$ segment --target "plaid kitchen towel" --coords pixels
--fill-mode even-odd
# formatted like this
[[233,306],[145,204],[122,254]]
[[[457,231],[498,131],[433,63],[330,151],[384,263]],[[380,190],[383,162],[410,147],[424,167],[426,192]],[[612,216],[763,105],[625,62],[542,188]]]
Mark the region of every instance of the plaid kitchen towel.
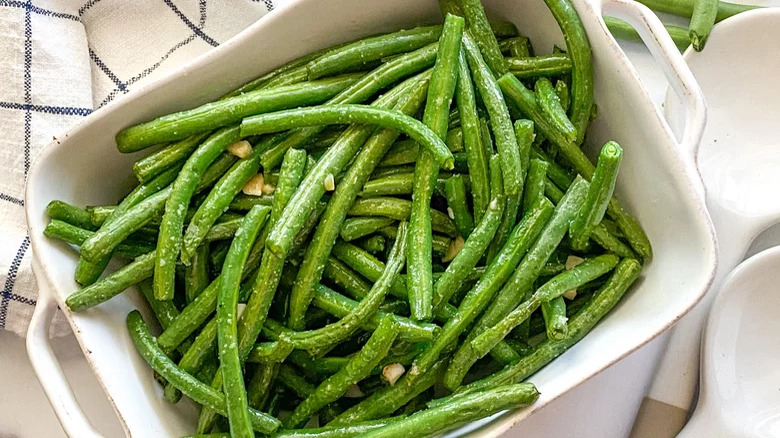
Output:
[[[276,0],[0,0],[0,151],[0,309],[0,328],[24,335],[36,302],[37,290],[30,266],[30,242],[24,218],[24,184],[32,159],[52,138],[99,107],[108,103],[137,86],[161,76],[166,72],[222,43],[273,9]],[[69,329],[60,316],[53,326],[53,335],[68,333]]]

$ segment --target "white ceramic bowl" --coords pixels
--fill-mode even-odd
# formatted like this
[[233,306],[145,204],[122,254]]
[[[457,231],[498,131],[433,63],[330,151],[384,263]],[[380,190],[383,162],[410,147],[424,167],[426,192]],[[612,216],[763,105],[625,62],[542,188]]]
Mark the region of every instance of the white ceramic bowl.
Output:
[[[118,154],[112,137],[120,128],[209,101],[261,73],[314,50],[363,36],[441,20],[435,0],[388,0],[367,4],[361,0],[292,0],[223,45],[151,85],[135,91],[96,112],[41,152],[29,174],[26,198],[27,219],[34,253],[33,265],[40,289],[39,303],[28,336],[28,353],[44,388],[68,435],[80,437],[97,436],[80,410],[47,343],[48,322],[58,304],[63,309],[95,373],[115,409],[129,437],[179,436],[193,432],[197,410],[187,401],[172,406],[165,402],[148,366],[135,351],[124,325],[127,313],[138,306],[146,311],[136,292],[126,293],[83,313],[69,313],[63,300],[78,287],[72,279],[77,256],[68,248],[41,235],[47,220],[43,209],[52,199],[63,199],[78,205],[112,203],[132,186],[131,163],[140,156]],[[641,221],[654,246],[655,256],[640,280],[619,305],[583,341],[529,379],[539,386],[542,395],[533,407],[469,425],[458,433],[480,429],[484,434],[497,435],[665,331],[699,300],[711,281],[717,259],[715,237],[705,208],[700,180],[688,154],[680,154],[680,148],[692,149],[698,142],[704,122],[704,105],[698,87],[657,19],[645,7],[626,0],[573,0],[592,43],[595,72],[595,97],[599,114],[588,135],[588,151],[613,138],[625,148],[617,195]],[[602,12],[633,22],[686,104],[688,122],[682,144],[678,144],[619,47],[606,30],[600,16]],[[559,29],[542,0],[486,0],[488,14],[514,22],[523,34],[531,38],[538,52],[549,52],[554,44],[565,46]]]

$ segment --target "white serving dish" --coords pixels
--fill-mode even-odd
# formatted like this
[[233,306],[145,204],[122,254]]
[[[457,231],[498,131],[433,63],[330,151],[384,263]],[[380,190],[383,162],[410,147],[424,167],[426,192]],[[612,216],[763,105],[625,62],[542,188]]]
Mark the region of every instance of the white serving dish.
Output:
[[[215,98],[259,74],[316,49],[367,35],[441,20],[435,0],[388,0],[367,5],[362,0],[292,0],[226,43],[173,73],[102,108],[59,137],[39,155],[29,174],[25,204],[40,295],[27,340],[29,357],[66,432],[73,437],[98,436],[82,413],[49,346],[47,336],[49,321],[58,304],[63,310],[129,437],[181,436],[193,432],[197,410],[187,401],[172,406],[165,402],[148,366],[136,353],[124,325],[127,313],[138,306],[147,311],[135,292],[123,294],[102,305],[79,314],[68,312],[63,300],[78,287],[71,278],[77,258],[70,249],[41,235],[47,220],[43,210],[49,201],[60,198],[79,205],[112,203],[132,185],[131,165],[139,154],[121,155],[115,149],[113,135],[121,128],[169,112],[188,108]],[[643,277],[614,311],[579,344],[531,378],[543,394],[532,407],[472,424],[458,431],[496,436],[668,329],[702,297],[711,281],[717,261],[717,248],[711,222],[705,209],[701,182],[689,153],[698,143],[704,123],[704,103],[697,85],[660,23],[645,7],[627,0],[573,0],[592,43],[596,79],[595,92],[599,115],[589,132],[587,143],[590,153],[610,138],[619,142],[625,150],[617,195],[640,220],[654,245],[655,259],[646,266]],[[681,144],[677,142],[628,61],[599,18],[602,12],[633,22],[686,105],[687,126]],[[541,0],[487,0],[488,14],[514,22],[542,54],[551,50],[553,45],[565,46],[557,25]]]

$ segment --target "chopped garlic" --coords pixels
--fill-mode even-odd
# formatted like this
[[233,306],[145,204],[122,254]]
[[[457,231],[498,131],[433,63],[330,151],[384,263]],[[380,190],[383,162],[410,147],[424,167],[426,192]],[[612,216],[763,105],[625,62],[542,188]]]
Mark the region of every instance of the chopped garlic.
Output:
[[276,187],[270,184],[264,184],[261,190],[263,194],[268,195],[269,195],[273,194],[276,188]]
[[405,372],[405,368],[402,364],[398,363],[393,363],[383,367],[382,372],[382,376],[392,387],[396,382]]
[[463,247],[465,243],[464,239],[460,235],[450,242],[446,252],[442,258],[442,262],[449,262],[453,260],[457,255]]
[[447,207],[447,211],[449,218],[454,220],[455,218],[454,212],[451,207]]
[[231,144],[227,147],[227,151],[236,156],[242,159],[247,158],[251,154],[252,150],[252,146],[247,140],[241,140]]
[[325,190],[327,191],[331,191],[335,190],[335,179],[333,174],[329,173],[325,178],[323,182]]
[[577,256],[569,255],[565,263],[565,268],[566,270],[570,270],[577,266],[585,261],[586,260],[582,258]]
[[360,398],[365,396],[365,395],[361,390],[357,384],[352,384],[354,385],[349,386],[347,390],[344,395],[345,397],[350,398]]
[[253,196],[262,196],[264,193],[263,189],[265,185],[264,181],[264,177],[262,173],[259,173],[251,178],[242,188],[243,193]]
[[573,300],[577,295],[577,290],[576,288],[567,291],[562,294],[563,297],[568,300]]

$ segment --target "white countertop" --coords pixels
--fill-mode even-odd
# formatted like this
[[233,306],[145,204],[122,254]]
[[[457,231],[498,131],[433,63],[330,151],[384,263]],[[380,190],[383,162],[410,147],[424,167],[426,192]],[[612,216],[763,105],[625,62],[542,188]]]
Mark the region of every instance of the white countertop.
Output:
[[[647,388],[664,343],[662,336],[565,395],[510,431],[508,436],[565,437],[627,437],[640,403]],[[0,387],[2,391],[0,398],[0,438],[65,437],[28,361],[23,340],[8,332],[0,331]],[[87,364],[74,337],[70,335],[53,342],[54,349],[79,401],[96,429],[109,438],[124,436],[113,411]],[[667,85],[663,76],[642,44],[626,43],[622,45],[637,69],[653,99],[659,106],[663,100]],[[766,232],[757,240],[749,254],[780,243],[780,226]]]

